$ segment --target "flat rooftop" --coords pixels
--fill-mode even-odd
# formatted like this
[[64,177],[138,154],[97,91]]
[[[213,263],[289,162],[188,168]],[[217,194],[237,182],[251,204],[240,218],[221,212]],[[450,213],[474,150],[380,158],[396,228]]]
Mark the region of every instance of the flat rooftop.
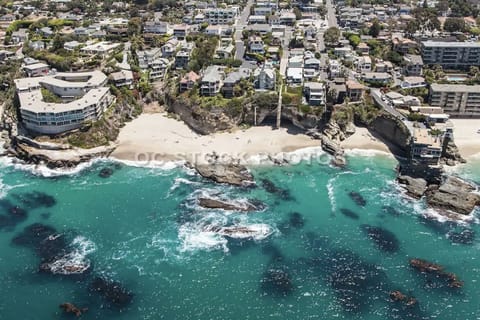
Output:
[[[39,77],[14,79],[20,103],[21,110],[25,110],[37,113],[41,112],[54,113],[66,112],[81,109],[97,103],[99,99],[109,91],[109,87],[104,87],[103,85],[107,79],[106,75],[101,72],[97,71],[73,73],[58,73],[54,75]],[[89,90],[82,96],[78,99],[67,103],[48,103],[43,101],[43,97],[40,89],[46,85],[62,88],[88,88]],[[80,80],[87,79],[84,81]]]
[[43,101],[41,90],[37,90],[28,92],[22,92],[18,93],[21,109],[37,113],[43,112],[48,113],[59,113],[72,111],[82,109],[94,104],[109,91],[109,87],[102,87],[100,88],[92,89],[79,99],[66,103],[48,103]]
[[459,92],[476,93],[480,93],[480,85],[476,85],[454,84],[440,84],[434,83],[430,85],[432,91],[445,92]]
[[441,149],[442,148],[441,141],[440,137],[438,137],[430,135],[429,130],[424,128],[414,128],[414,140],[416,144],[420,144],[435,148]]
[[437,41],[423,41],[422,44],[423,45],[427,47],[452,47],[456,48],[469,47],[475,47],[480,48],[480,42],[457,42]]

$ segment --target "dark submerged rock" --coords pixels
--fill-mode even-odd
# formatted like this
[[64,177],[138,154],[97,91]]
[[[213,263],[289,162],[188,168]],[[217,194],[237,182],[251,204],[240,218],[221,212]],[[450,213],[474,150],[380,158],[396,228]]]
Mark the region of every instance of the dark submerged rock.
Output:
[[25,228],[25,230],[12,239],[12,243],[16,245],[24,246],[33,250],[41,259],[39,271],[52,274],[68,276],[73,275],[81,275],[90,272],[92,268],[89,260],[77,261],[74,250],[68,246],[65,235],[57,232],[57,230],[51,226],[35,223]]
[[349,192],[349,194],[350,198],[359,206],[364,207],[367,203],[363,196],[359,193],[354,191]]
[[102,168],[98,174],[99,177],[102,178],[108,178],[113,175],[114,171],[113,169],[109,167],[104,167],[106,168]]
[[28,215],[27,211],[19,206],[13,205],[10,201],[6,200],[0,200],[0,209],[6,214],[0,214],[0,230],[5,229],[10,230],[18,224],[22,222],[27,219]]
[[15,194],[14,197],[20,202],[28,208],[33,209],[43,207],[49,208],[54,206],[57,202],[55,197],[43,192],[38,191],[35,191],[22,194]]
[[262,187],[269,193],[274,194],[280,197],[281,199],[286,200],[293,200],[293,198],[291,195],[289,190],[278,187],[271,181],[267,179],[264,178],[260,180]]
[[303,228],[305,224],[305,220],[302,215],[298,212],[290,212],[286,220],[282,222],[278,225],[279,230],[284,234],[288,235],[291,231],[296,230]]
[[294,291],[294,286],[288,272],[282,269],[270,268],[263,275],[261,282],[261,289],[265,295],[278,296],[286,296],[290,294]]
[[333,288],[337,300],[346,312],[362,312],[371,305],[370,298],[382,291],[386,278],[384,273],[374,265],[367,263],[355,254],[348,251],[339,250],[333,252],[325,257],[320,258],[319,262],[323,264],[323,269],[326,275],[326,281]]
[[35,223],[28,226],[20,233],[12,239],[12,243],[18,245],[34,248],[38,247],[39,244],[48,237],[57,233],[56,229],[50,226],[39,223]]
[[341,208],[340,211],[343,215],[349,218],[357,220],[359,219],[359,215],[357,214],[353,211],[349,209],[345,208]]
[[453,243],[460,244],[471,245],[474,243],[475,237],[475,231],[471,229],[467,228],[464,229],[460,231],[455,230],[451,231],[447,234],[448,239]]
[[303,228],[305,224],[305,220],[302,215],[298,212],[293,212],[289,214],[289,223],[291,227],[298,229]]
[[278,247],[272,244],[268,243],[262,247],[261,252],[266,255],[271,257],[271,261],[274,262],[280,262],[284,260],[285,258]]
[[118,282],[103,278],[104,277],[95,277],[89,286],[89,291],[93,293],[97,293],[104,297],[106,301],[120,308],[124,308],[128,306],[132,302],[133,298],[133,294],[125,288]]
[[397,252],[400,246],[397,237],[390,231],[380,227],[369,225],[362,225],[361,228],[367,235],[376,245],[379,249],[385,252],[392,253]]

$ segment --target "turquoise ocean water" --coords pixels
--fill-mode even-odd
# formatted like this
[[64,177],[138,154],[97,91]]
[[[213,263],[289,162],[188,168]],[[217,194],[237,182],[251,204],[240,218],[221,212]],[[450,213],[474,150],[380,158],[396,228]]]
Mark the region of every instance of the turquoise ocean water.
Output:
[[[0,319],[68,319],[57,306],[68,301],[89,309],[81,319],[410,319],[469,320],[480,319],[480,227],[476,222],[460,225],[436,219],[433,212],[425,209],[421,201],[413,201],[405,197],[394,181],[396,161],[386,155],[356,153],[348,156],[348,166],[342,170],[318,163],[276,167],[256,167],[252,169],[259,187],[246,189],[223,186],[205,181],[185,168],[144,168],[109,162],[98,162],[73,175],[44,177],[13,165],[0,165],[1,198],[0,215]],[[72,277],[39,273],[40,256],[47,253],[35,247],[39,240],[18,236],[34,223],[52,227],[52,234],[59,234],[68,247],[69,259],[90,265],[91,272],[83,276]],[[262,212],[238,213],[200,209],[195,199],[205,195],[227,199],[256,199],[265,203],[266,207]],[[427,278],[409,267],[408,260],[416,257],[438,262],[465,282],[462,289],[449,289],[441,279]],[[100,294],[88,289],[96,277],[116,282],[133,296],[132,302],[121,307],[111,303]],[[259,231],[254,239],[234,239],[212,231],[226,226],[244,226]],[[418,306],[410,308],[390,301],[387,293],[397,289],[418,300]],[[480,161],[473,161],[455,172],[480,184]],[[111,177],[101,178],[98,174],[105,166],[114,169]],[[353,191],[361,195],[366,203],[356,203],[349,194]],[[368,237],[372,229],[378,237]],[[428,212],[434,217],[425,219]]]

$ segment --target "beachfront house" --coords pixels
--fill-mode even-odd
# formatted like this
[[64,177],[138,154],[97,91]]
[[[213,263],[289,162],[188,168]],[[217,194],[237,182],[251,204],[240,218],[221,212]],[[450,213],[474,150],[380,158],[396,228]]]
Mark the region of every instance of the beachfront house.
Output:
[[223,85],[221,90],[224,97],[226,98],[230,98],[243,94],[243,92],[238,92],[238,87],[236,87],[240,82],[242,79],[246,79],[250,78],[251,70],[247,68],[240,68],[236,71],[232,72],[227,75],[223,82]]
[[224,66],[213,65],[212,66],[208,66],[203,75],[201,80],[200,87],[200,94],[203,96],[214,96],[218,94],[220,90],[223,85],[223,81],[225,76],[224,71]]
[[197,84],[201,77],[196,73],[193,71],[189,72],[183,76],[179,83],[179,92],[181,93],[190,90]]
[[303,91],[306,99],[310,106],[320,106],[325,105],[326,100],[325,87],[323,83],[315,82],[306,82],[304,85]]
[[276,88],[276,73],[274,69],[270,67],[264,65],[260,68],[257,68],[254,72],[254,88],[257,90],[275,90]]
[[438,135],[432,135],[428,129],[424,128],[414,128],[414,130],[411,142],[411,156],[412,160],[422,163],[427,164],[433,165],[437,165],[442,153],[442,146],[443,140],[442,136]]

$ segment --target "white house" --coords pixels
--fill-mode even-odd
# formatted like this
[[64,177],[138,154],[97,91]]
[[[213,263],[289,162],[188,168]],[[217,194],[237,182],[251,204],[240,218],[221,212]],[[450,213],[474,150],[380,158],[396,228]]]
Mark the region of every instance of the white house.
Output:
[[263,66],[262,68],[257,68],[254,72],[254,85],[255,89],[260,90],[275,90],[276,86],[276,75],[275,70],[271,68],[264,65]]
[[248,42],[248,48],[249,52],[253,53],[264,54],[265,52],[264,47],[264,43],[261,37],[257,36],[250,36]]
[[[24,78],[15,80],[16,90],[20,105],[20,112],[22,116],[22,121],[26,128],[38,133],[55,135],[61,133],[81,127],[85,122],[98,120],[115,99],[110,93],[109,88],[105,86],[107,82],[107,78],[101,71],[91,71],[93,72],[73,73],[58,73],[52,76],[48,76],[33,78]],[[63,101],[59,103],[45,102],[43,97],[42,90],[47,90]]]

